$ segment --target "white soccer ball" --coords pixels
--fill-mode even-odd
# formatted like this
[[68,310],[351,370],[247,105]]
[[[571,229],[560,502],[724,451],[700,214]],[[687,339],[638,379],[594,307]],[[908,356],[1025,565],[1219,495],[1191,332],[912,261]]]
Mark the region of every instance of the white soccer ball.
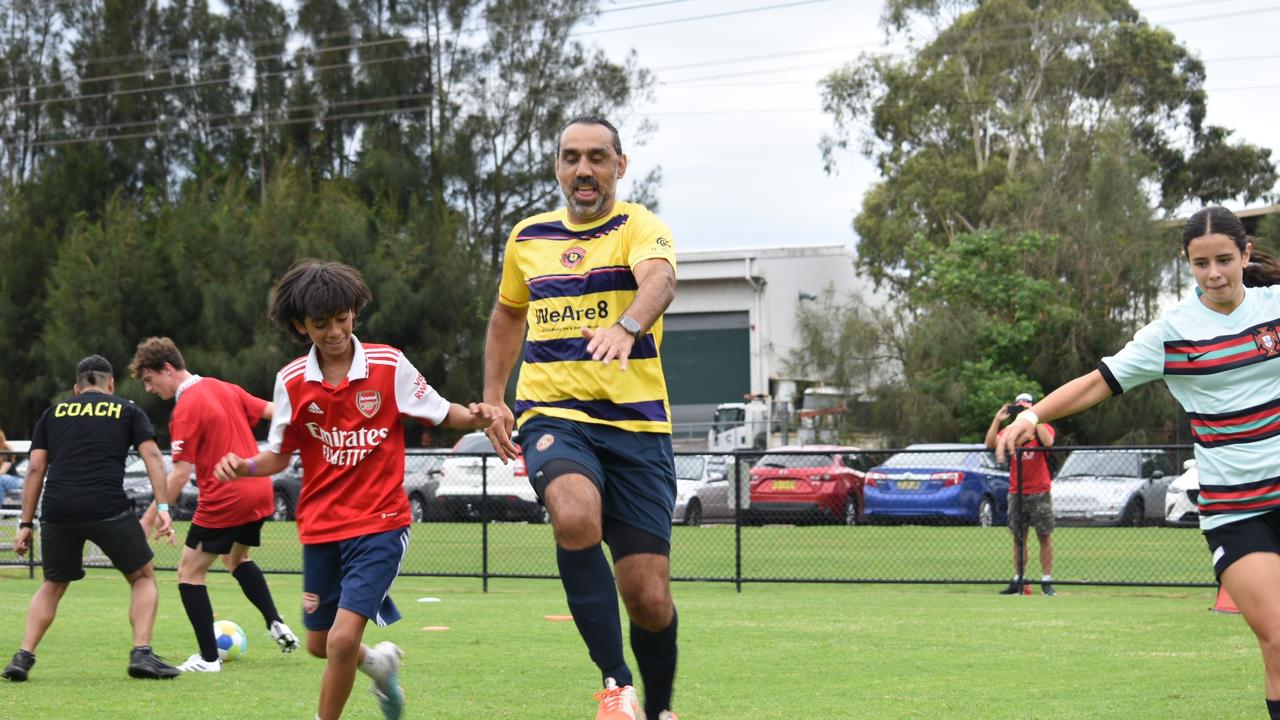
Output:
[[214,624],[214,632],[220,658],[224,662],[232,661],[246,652],[248,648],[247,637],[242,628],[236,623],[229,620],[217,620]]

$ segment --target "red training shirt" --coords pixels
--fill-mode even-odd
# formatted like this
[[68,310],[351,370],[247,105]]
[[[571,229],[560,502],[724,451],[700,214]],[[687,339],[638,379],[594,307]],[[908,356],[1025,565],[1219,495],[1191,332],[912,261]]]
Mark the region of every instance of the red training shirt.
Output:
[[282,454],[301,453],[303,479],[296,510],[298,534],[303,544],[327,543],[396,529],[410,525],[412,518],[403,486],[405,448],[401,415],[408,415],[437,425],[446,418],[451,403],[442,398],[399,350],[386,345],[362,344],[352,335],[355,353],[347,377],[336,387],[324,382],[314,345],[308,355],[295,359],[278,372],[274,395],[275,409],[268,442],[271,451]]
[[[1022,471],[1022,494],[1037,494],[1050,492],[1051,484],[1051,476],[1048,466],[1048,453],[1042,452],[1019,451],[1019,458],[1010,458],[1010,493],[1018,493],[1018,482],[1019,466]],[[1023,447],[1042,447],[1037,434],[1033,434],[1032,439]],[[1043,423],[1051,439],[1056,436],[1055,430],[1047,423]],[[1005,431],[1001,430],[997,437]]]
[[251,428],[262,418],[267,402],[250,394],[238,385],[196,375],[182,384],[175,396],[176,403],[170,422],[172,460],[193,463],[200,494],[193,523],[210,528],[225,528],[246,524],[271,515],[273,510],[273,487],[270,477],[245,478],[232,482],[220,482],[213,477],[213,469],[228,451],[244,457],[254,457],[258,448]]

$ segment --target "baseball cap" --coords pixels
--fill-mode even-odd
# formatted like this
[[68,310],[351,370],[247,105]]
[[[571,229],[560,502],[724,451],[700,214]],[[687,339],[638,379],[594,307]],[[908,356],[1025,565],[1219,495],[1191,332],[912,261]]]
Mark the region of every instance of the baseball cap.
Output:
[[1034,397],[1029,393],[1020,393],[1015,399],[1015,404],[1021,405],[1024,404],[1028,406],[1034,404]]

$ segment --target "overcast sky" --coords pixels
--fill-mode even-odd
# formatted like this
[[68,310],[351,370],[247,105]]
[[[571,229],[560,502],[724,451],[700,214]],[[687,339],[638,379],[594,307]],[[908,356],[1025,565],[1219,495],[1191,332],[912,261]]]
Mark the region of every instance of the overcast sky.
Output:
[[[659,209],[683,250],[841,243],[857,249],[851,221],[875,175],[869,161],[858,155],[844,155],[837,176],[825,175],[817,143],[833,126],[821,111],[817,80],[862,52],[885,49],[879,1],[854,0],[603,0],[604,14],[581,36],[620,59],[632,48],[658,79],[655,101],[643,110],[658,127],[644,147],[625,147],[631,162],[630,176],[638,178],[659,164],[663,172]],[[1271,148],[1280,161],[1280,7],[1275,0],[1140,0],[1136,4],[1150,23],[1166,27],[1206,63],[1210,122],[1236,130],[1236,138]],[[630,186],[624,181],[619,194],[625,198]]]

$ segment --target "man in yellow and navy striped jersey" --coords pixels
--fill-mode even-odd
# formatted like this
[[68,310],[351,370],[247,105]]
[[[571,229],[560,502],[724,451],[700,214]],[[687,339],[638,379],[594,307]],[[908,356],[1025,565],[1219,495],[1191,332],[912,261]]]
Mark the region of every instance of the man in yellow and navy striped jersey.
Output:
[[[662,314],[675,296],[675,245],[668,226],[643,206],[615,200],[616,184],[628,166],[616,128],[601,116],[585,115],[573,118],[561,134],[555,168],[567,207],[530,217],[516,225],[508,239],[499,294],[487,330],[484,400],[505,409],[507,415],[486,430],[498,454],[509,462],[521,454],[531,483],[548,510],[554,529],[559,570],[573,618],[602,677],[597,720],[676,720],[670,709],[675,670],[677,617],[669,583],[671,520],[676,488],[671,441],[670,408],[661,364]],[[616,593],[620,592],[631,619],[630,640],[644,686],[643,716],[624,653]],[[504,389],[525,341],[514,412],[504,403]],[[609,545],[617,575],[616,583],[602,549],[602,541]],[[518,424],[520,448],[515,445],[511,432]]]

